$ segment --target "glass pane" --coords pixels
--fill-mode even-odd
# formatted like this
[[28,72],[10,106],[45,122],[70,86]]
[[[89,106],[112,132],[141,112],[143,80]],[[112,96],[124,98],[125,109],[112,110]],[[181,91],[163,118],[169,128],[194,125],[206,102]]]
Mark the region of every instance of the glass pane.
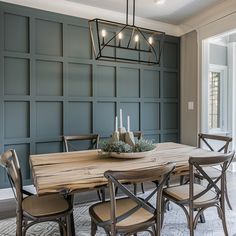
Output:
[[220,80],[220,72],[210,72],[209,77],[209,88],[208,107],[208,117],[209,129],[213,129],[220,128],[220,108],[221,110],[220,103],[220,85],[221,87]]

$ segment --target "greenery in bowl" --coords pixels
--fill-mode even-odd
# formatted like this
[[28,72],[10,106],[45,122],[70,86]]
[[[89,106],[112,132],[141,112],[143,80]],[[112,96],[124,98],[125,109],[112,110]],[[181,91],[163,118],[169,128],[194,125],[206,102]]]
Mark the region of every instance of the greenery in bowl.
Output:
[[130,146],[130,145],[122,141],[111,141],[113,140],[104,141],[101,143],[101,147],[102,151],[107,152],[125,153],[138,152],[144,152],[153,150],[155,147],[155,146],[152,141],[144,139],[140,139],[135,141],[135,145],[134,146]]

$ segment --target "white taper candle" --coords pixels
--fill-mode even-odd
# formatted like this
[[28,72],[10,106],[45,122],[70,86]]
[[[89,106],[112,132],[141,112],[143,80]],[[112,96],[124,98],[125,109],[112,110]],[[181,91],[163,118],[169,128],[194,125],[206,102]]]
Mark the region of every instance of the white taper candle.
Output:
[[118,132],[118,117],[116,115],[115,120],[115,132]]
[[124,127],[123,126],[122,113],[122,109],[120,109],[120,128]]
[[130,132],[130,116],[128,114],[127,119],[127,132]]

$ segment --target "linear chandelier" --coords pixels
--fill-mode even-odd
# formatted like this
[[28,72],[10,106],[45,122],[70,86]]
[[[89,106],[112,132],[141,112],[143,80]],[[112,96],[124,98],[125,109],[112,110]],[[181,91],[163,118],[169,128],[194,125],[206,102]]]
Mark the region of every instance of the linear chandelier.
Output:
[[129,14],[128,16],[129,8],[129,0],[126,0],[126,23],[121,23],[100,19],[97,18],[89,21],[89,25],[95,57],[96,60],[104,60],[122,62],[138,63],[142,63],[152,65],[159,64],[165,36],[165,32],[156,31],[135,26],[135,0],[133,0],[133,18],[131,26],[129,23]]

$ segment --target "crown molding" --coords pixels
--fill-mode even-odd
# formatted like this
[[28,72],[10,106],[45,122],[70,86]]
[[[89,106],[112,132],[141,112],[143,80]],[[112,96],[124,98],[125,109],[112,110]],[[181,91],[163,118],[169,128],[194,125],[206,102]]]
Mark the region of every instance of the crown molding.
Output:
[[234,0],[225,0],[225,1],[214,6],[210,8],[209,8],[197,15],[189,18],[180,25],[179,24],[181,34],[185,34],[193,30],[201,31],[203,29],[212,25],[219,24],[216,22],[220,22],[225,20],[228,21],[231,16],[236,15],[236,1]]
[[[225,18],[229,16],[234,14],[236,16],[236,0],[226,0],[222,3],[218,4],[213,7],[207,9],[201,13],[186,20],[181,24],[177,25],[171,24],[139,17],[135,17],[137,26],[165,32],[166,34],[180,37],[185,34],[194,30],[200,31],[207,26],[213,24],[220,19]],[[48,1],[50,0],[2,0],[2,2],[10,3],[33,8],[67,15],[77,17],[88,19],[98,18],[120,22],[125,22],[125,13],[122,13],[105,9],[99,8],[77,3],[72,1],[66,0]]]
[[[10,3],[37,9],[49,11],[72,16],[88,19],[98,18],[115,21],[120,22],[125,22],[125,13],[121,13],[114,11],[104,9],[81,4],[66,0],[49,1],[47,0],[3,0],[2,2]],[[151,20],[139,17],[136,17],[135,20],[137,26],[165,32],[166,34],[176,36],[181,36],[182,34],[181,30],[179,26],[165,23],[158,21]]]

